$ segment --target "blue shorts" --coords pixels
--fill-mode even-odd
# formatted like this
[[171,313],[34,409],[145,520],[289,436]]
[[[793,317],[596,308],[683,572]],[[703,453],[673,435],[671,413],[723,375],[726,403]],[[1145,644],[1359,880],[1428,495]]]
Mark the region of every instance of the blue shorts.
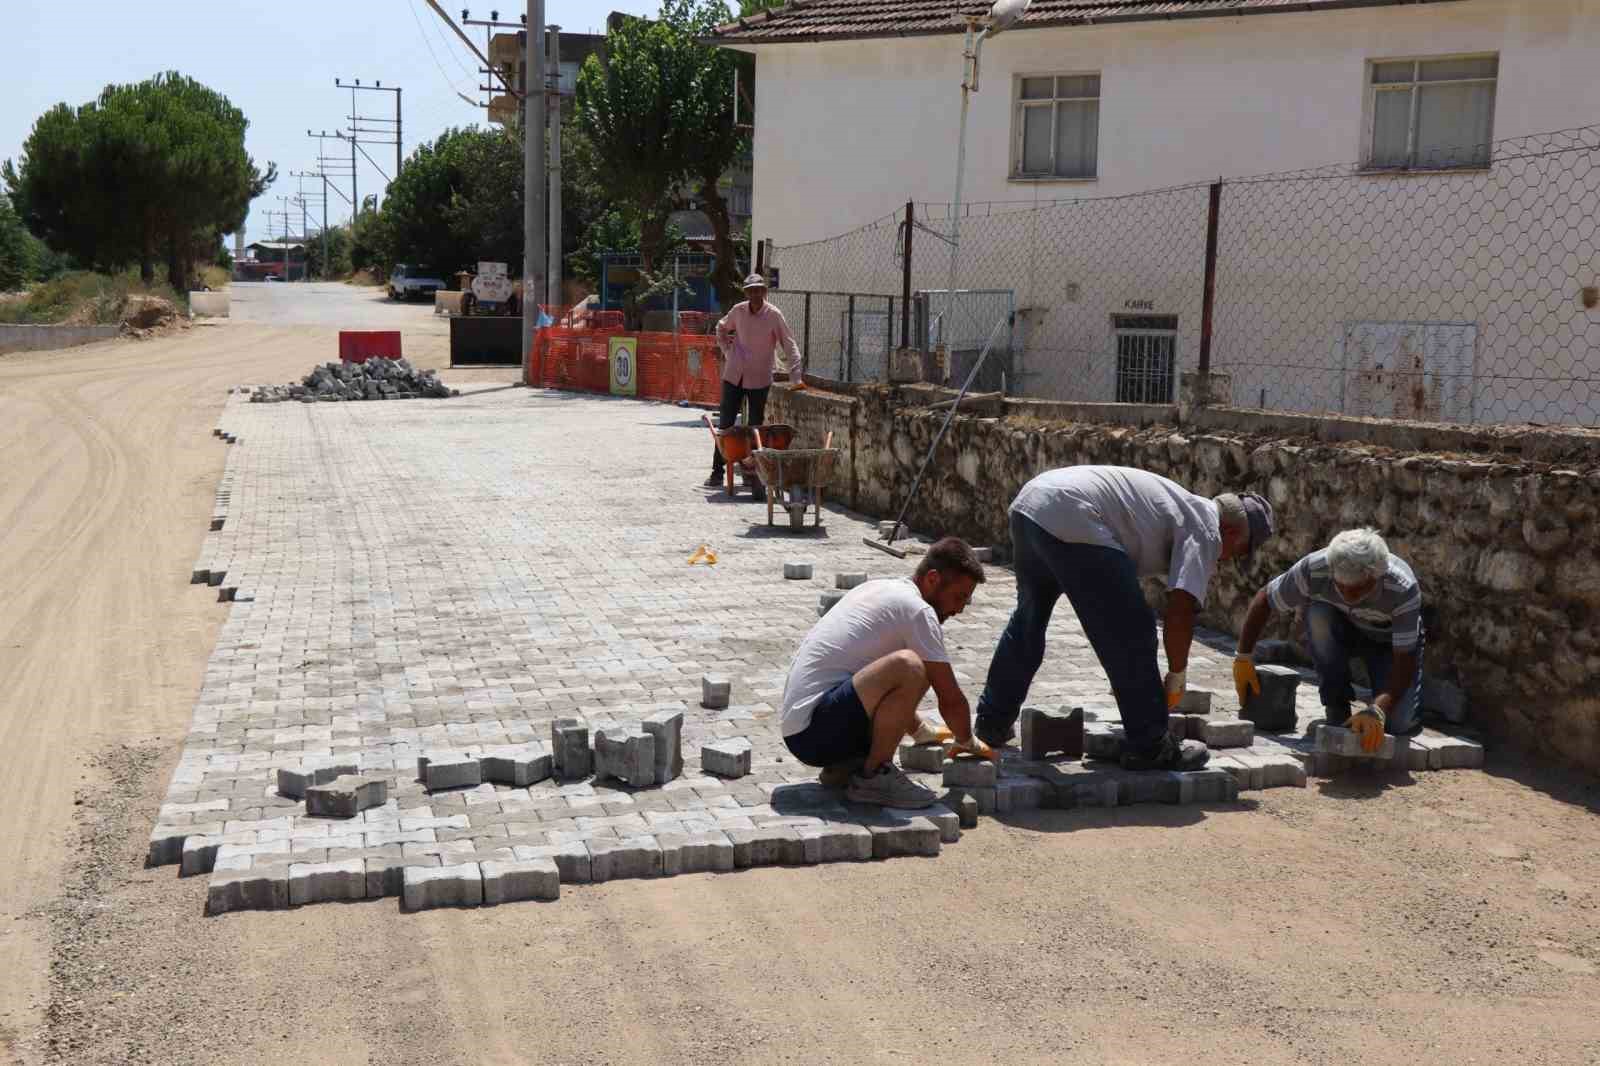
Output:
[[802,763],[821,768],[856,759],[864,759],[870,752],[872,737],[871,721],[854,687],[852,679],[847,678],[828,691],[815,706],[810,724],[802,732],[783,738],[791,753]]

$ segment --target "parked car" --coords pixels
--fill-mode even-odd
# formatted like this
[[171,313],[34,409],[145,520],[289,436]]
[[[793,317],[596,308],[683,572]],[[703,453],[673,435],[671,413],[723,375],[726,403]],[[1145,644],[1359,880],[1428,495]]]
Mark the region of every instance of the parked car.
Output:
[[393,300],[408,300],[431,298],[434,292],[447,288],[445,282],[427,265],[396,264],[388,283],[388,295]]

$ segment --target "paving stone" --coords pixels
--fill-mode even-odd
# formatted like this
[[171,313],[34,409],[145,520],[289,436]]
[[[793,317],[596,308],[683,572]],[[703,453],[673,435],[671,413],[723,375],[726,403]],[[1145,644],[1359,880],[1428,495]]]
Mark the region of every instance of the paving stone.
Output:
[[728,707],[731,697],[731,680],[724,675],[707,674],[702,676],[702,692],[701,707],[708,709],[724,709]]
[[560,875],[556,864],[550,857],[520,861],[484,861],[479,864],[482,877],[482,897],[485,904],[490,905],[529,900],[557,900],[560,893]]
[[296,906],[320,902],[358,900],[366,898],[366,870],[364,861],[358,857],[344,861],[317,863],[294,863],[289,866],[289,903]]
[[379,849],[385,853],[377,856],[369,849],[364,860],[365,890],[366,898],[374,899],[401,895],[403,890],[403,870],[408,866],[438,867],[440,863],[438,855],[408,858],[401,857],[398,846]]
[[380,807],[388,800],[388,781],[382,778],[353,774],[339,776],[326,783],[313,785],[304,790],[307,814],[313,816],[348,819],[369,808]]
[[953,843],[959,841],[961,833],[961,820],[959,815],[954,809],[941,803],[918,811],[918,815],[927,819],[939,828],[941,843]]
[[863,584],[870,578],[866,572],[837,572],[835,576],[835,590],[847,591],[853,589]]
[[724,831],[732,846],[734,868],[744,868],[775,865],[796,865],[804,862],[804,849],[797,831],[790,827],[775,826],[767,828],[731,828]]
[[483,781],[509,785],[518,788],[524,788],[550,778],[553,770],[553,756],[542,744],[532,743],[525,745],[485,749],[479,756],[480,770]]
[[1214,693],[1211,689],[1191,686],[1186,689],[1177,709],[1180,713],[1195,715],[1207,715],[1211,713]]
[[561,881],[565,883],[577,883],[586,884],[591,882],[591,860],[589,850],[584,842],[572,842],[561,844],[533,845],[517,845],[512,848],[516,861],[548,860],[555,863]]
[[943,784],[948,787],[975,788],[994,788],[997,780],[997,769],[992,760],[963,756],[958,758],[947,758],[942,762]]
[[872,824],[867,827],[871,835],[872,857],[878,859],[911,856],[937,856],[941,849],[941,834],[938,826],[926,817],[917,816],[892,824]]
[[1485,750],[1482,744],[1465,737],[1426,733],[1413,738],[1414,742],[1420,740],[1429,751],[1428,761],[1430,769],[1458,769],[1483,767],[1485,759]]
[[596,730],[594,737],[594,777],[598,781],[612,777],[635,787],[656,786],[655,737],[642,731],[625,732],[621,730]]
[[1120,724],[1097,722],[1086,722],[1084,729],[1084,753],[1086,757],[1108,761],[1120,760],[1124,738],[1124,730]]
[[642,724],[642,729],[654,739],[654,785],[663,785],[682,776],[684,763],[682,755],[682,732],[684,717],[683,710],[661,710],[645,718]]
[[686,833],[668,831],[657,833],[655,837],[661,856],[661,875],[666,876],[704,872],[723,872],[735,869],[734,847],[730,838],[721,830],[703,830]]
[[1254,742],[1255,726],[1253,722],[1243,719],[1206,719],[1195,739],[1199,739],[1209,747],[1214,749],[1247,748]]
[[225,845],[236,844],[254,844],[257,839],[255,831],[237,831],[237,832],[188,837],[184,840],[180,855],[180,876],[187,877],[212,872],[218,850]]
[[1022,777],[1006,777],[998,780],[994,790],[994,813],[1013,813],[1055,806],[1054,790],[1038,779]]
[[650,836],[636,836],[620,839],[594,839],[587,842],[591,863],[591,879],[596,883],[627,878],[649,878],[662,876],[662,851],[655,838]]
[[1287,732],[1295,730],[1297,726],[1295,707],[1296,690],[1301,680],[1297,671],[1289,667],[1263,664],[1256,669],[1261,688],[1259,693],[1252,694],[1240,714],[1241,718],[1252,721],[1259,732]]
[[328,783],[339,777],[359,774],[360,770],[356,762],[319,762],[313,761],[294,767],[281,767],[276,772],[277,790],[280,795],[295,799],[303,799],[308,788]]
[[989,815],[997,813],[998,806],[997,789],[992,787],[969,787],[961,789],[965,796],[973,801],[979,813]]
[[425,756],[426,762],[422,769],[422,776],[425,786],[430,792],[463,787],[473,787],[482,783],[481,765],[476,757],[470,753],[450,752],[434,752]]
[[566,781],[576,780],[588,777],[593,771],[592,753],[590,747],[588,726],[582,719],[571,717],[561,717],[552,721],[552,766],[555,776]]
[[705,743],[701,749],[701,765],[704,772],[726,778],[735,779],[747,776],[751,771],[753,746],[748,738],[736,737]]
[[790,580],[810,580],[813,576],[813,564],[809,562],[787,561],[784,565],[784,578]]
[[185,842],[190,837],[220,836],[224,830],[224,822],[205,822],[179,827],[157,825],[152,831],[145,865],[152,867],[178,864],[182,861]]
[[845,593],[838,589],[826,589],[819,596],[818,616],[824,616],[835,605],[844,598]]
[[405,866],[402,877],[402,906],[410,912],[443,907],[474,907],[483,903],[483,885],[481,869],[475,861],[446,866]]
[[818,826],[803,826],[795,828],[803,848],[803,861],[808,864],[848,861],[866,861],[873,857],[873,837],[867,827],[851,823],[828,822]]
[[289,864],[271,864],[244,870],[213,873],[208,884],[206,908],[207,914],[216,915],[235,911],[284,909],[290,905]]
[[1085,752],[1085,719],[1082,707],[1055,712],[1036,707],[1024,707],[1021,713],[1021,747],[1024,759],[1040,760],[1052,755],[1068,758],[1081,758]]
[[1396,748],[1394,736],[1385,735],[1376,751],[1369,753],[1363,750],[1359,736],[1348,728],[1320,723],[1316,729],[1316,750],[1353,759],[1371,759],[1388,762],[1395,758]]
[[942,773],[946,756],[944,744],[938,743],[902,743],[898,751],[898,758],[901,768],[911,772]]
[[979,807],[977,799],[964,792],[957,801],[956,810],[960,820],[960,828],[965,829],[976,828],[978,819]]

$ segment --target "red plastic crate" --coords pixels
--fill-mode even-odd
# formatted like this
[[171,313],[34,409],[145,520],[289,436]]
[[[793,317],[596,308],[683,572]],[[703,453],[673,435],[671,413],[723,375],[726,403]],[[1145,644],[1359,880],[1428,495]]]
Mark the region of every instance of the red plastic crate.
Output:
[[342,362],[362,364],[369,358],[382,358],[397,359],[402,358],[401,332],[397,331],[341,331],[339,335],[339,354]]

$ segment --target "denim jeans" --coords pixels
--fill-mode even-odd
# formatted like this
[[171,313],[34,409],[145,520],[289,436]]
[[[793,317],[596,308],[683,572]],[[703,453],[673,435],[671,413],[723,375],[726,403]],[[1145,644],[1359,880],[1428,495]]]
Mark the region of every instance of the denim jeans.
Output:
[[[718,423],[719,429],[729,429],[735,425],[743,401],[748,398],[749,408],[747,425],[760,426],[763,422],[770,387],[747,389],[724,380],[721,384],[721,394]],[[713,445],[712,475],[720,476],[725,468],[721,452]]]
[[1061,542],[1025,516],[1013,512],[1009,518],[1019,601],[997,645],[977,711],[978,718],[994,733],[1010,731],[1044,656],[1046,631],[1056,602],[1064,594],[1071,603],[1110,683],[1123,720],[1127,747],[1140,753],[1156,748],[1167,732],[1168,714],[1162,678],[1157,665],[1157,637],[1155,617],[1144,599],[1133,560],[1117,548]]
[[[1350,666],[1351,660],[1358,657],[1365,663],[1374,696],[1386,690],[1394,659],[1391,643],[1377,641],[1359,631],[1346,615],[1327,602],[1315,601],[1307,609],[1306,617],[1309,648],[1319,676],[1319,693],[1329,724],[1342,725],[1349,719],[1354,694]],[[1417,666],[1415,678],[1387,718],[1386,731],[1394,735],[1408,735],[1414,731],[1420,719],[1423,645],[1420,639],[1416,651]]]

